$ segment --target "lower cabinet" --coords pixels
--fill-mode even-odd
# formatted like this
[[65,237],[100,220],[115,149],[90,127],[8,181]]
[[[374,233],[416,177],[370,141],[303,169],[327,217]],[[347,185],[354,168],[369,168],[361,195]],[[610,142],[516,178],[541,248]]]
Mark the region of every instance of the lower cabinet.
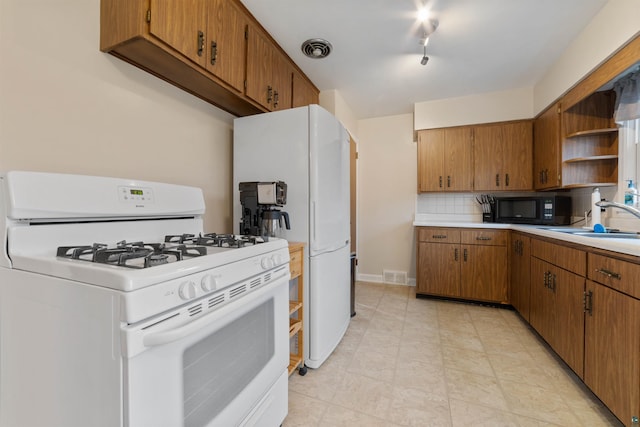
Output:
[[531,290],[530,323],[556,352],[576,373],[579,377],[583,378],[584,338],[584,325],[583,300],[585,281],[584,277],[560,268],[532,256],[531,261]]
[[625,425],[633,425],[633,421],[640,419],[640,287],[638,287],[638,278],[640,274],[640,265],[596,254],[589,253],[589,279],[586,286],[585,300],[585,339],[584,382]]
[[508,270],[507,231],[498,230],[419,227],[418,231],[417,264],[417,294],[442,296],[500,303],[507,303],[507,274]]
[[565,362],[582,378],[584,365],[584,300],[586,265],[587,253],[577,249],[554,244],[549,242],[532,239],[531,244],[531,280],[530,323]]
[[522,233],[512,232],[510,241],[511,245],[510,260],[511,264],[509,288],[509,302],[520,314],[526,321],[530,321],[531,276],[530,242],[531,238]]

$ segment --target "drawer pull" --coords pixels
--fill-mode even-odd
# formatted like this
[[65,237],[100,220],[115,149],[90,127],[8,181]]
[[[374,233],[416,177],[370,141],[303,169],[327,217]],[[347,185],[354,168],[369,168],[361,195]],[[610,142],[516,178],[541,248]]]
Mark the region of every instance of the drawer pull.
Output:
[[489,241],[493,239],[490,237],[483,236],[479,236],[475,238],[477,239],[475,240],[482,241]]
[[603,269],[595,269],[595,272],[602,274],[608,277],[609,278],[613,278],[619,280],[621,280],[621,275],[618,273],[613,272]]
[[446,239],[447,237],[447,235],[432,235],[432,238],[435,239]]

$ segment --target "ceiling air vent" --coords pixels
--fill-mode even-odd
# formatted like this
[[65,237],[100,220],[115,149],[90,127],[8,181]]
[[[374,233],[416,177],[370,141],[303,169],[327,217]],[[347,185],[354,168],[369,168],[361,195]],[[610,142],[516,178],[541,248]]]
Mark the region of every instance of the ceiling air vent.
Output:
[[327,57],[331,53],[332,49],[331,43],[326,40],[317,38],[307,40],[301,45],[301,49],[304,54],[308,57],[315,59],[319,59]]

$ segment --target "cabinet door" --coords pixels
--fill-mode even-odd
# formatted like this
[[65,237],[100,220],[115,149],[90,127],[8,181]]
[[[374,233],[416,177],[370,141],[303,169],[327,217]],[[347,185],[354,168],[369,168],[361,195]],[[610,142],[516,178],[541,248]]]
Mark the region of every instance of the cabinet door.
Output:
[[319,94],[315,87],[298,72],[294,70],[292,85],[292,107],[294,108],[319,103]]
[[530,238],[520,233],[513,233],[511,243],[511,271],[509,301],[525,320],[529,321],[529,313],[531,286],[531,263]]
[[554,104],[537,118],[534,123],[534,166],[533,170],[534,188],[537,190],[558,187],[562,184],[559,179],[560,163],[560,104]]
[[418,264],[417,268],[418,274],[417,287],[416,292],[420,293],[456,297],[460,295],[460,265],[459,261],[460,255],[460,246],[456,244],[448,244],[419,242],[418,247]]
[[551,271],[552,275],[552,283],[551,287],[555,300],[554,327],[553,342],[550,343],[559,356],[572,368],[579,377],[583,378],[584,356],[584,319],[583,296],[585,284],[585,278],[554,266]]
[[149,32],[175,49],[197,64],[204,66],[207,58],[205,45],[206,29],[205,0],[150,0],[150,6],[151,18]]
[[227,83],[239,92],[243,92],[246,61],[246,41],[245,34],[248,18],[244,13],[234,2],[223,0],[210,0],[208,4],[208,16],[206,54],[207,58],[206,69]]
[[418,132],[418,192],[425,192],[443,191],[443,181],[444,169],[443,165],[444,153],[444,129],[433,129],[431,130],[423,130]]
[[591,281],[587,281],[587,293],[590,297],[586,303],[592,307],[585,317],[585,358],[584,381],[618,418],[630,426],[632,416],[640,417],[640,333],[640,301]]
[[523,121],[525,122],[508,123],[504,124],[502,128],[503,161],[502,168],[502,177],[503,189],[508,190],[530,190],[533,188],[532,179],[533,146],[532,141],[533,136],[532,121]]
[[493,191],[503,189],[504,184],[502,168],[503,160],[502,125],[487,125],[485,126],[479,126],[474,129],[473,143],[474,163],[474,190],[480,190]]
[[549,343],[553,343],[553,325],[555,321],[554,315],[555,314],[553,293],[549,290],[549,273],[552,266],[549,264],[535,257],[531,257],[531,288],[530,311],[530,325]]
[[247,59],[246,96],[255,101],[268,110],[273,110],[273,95],[274,89],[272,79],[273,48],[270,41],[263,32],[253,25],[249,25],[247,32]]
[[460,291],[461,297],[478,300],[497,302],[507,302],[507,248],[503,246],[461,245],[462,253],[461,278]]
[[443,186],[445,191],[469,191],[473,190],[473,173],[472,150],[472,139],[473,131],[471,127],[466,126],[462,127],[444,129],[444,141]]
[[277,110],[290,109],[292,106],[292,82],[293,68],[286,57],[278,50],[273,47],[272,66],[272,80],[274,88],[273,111]]

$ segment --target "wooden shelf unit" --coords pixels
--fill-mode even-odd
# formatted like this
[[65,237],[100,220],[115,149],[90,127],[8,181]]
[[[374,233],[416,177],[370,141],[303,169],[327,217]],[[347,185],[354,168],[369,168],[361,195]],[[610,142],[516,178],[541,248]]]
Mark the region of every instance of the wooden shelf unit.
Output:
[[297,368],[300,375],[305,375],[307,370],[304,361],[303,351],[304,343],[303,337],[304,330],[303,326],[304,314],[303,306],[304,298],[304,247],[305,243],[289,242],[290,262],[290,282],[289,323],[290,350],[290,361],[287,374],[291,375]]
[[562,112],[562,126],[562,187],[569,188],[583,187],[588,183],[595,183],[599,185],[616,185],[618,181],[618,130],[613,120],[613,115],[615,95],[612,90],[596,92]]

